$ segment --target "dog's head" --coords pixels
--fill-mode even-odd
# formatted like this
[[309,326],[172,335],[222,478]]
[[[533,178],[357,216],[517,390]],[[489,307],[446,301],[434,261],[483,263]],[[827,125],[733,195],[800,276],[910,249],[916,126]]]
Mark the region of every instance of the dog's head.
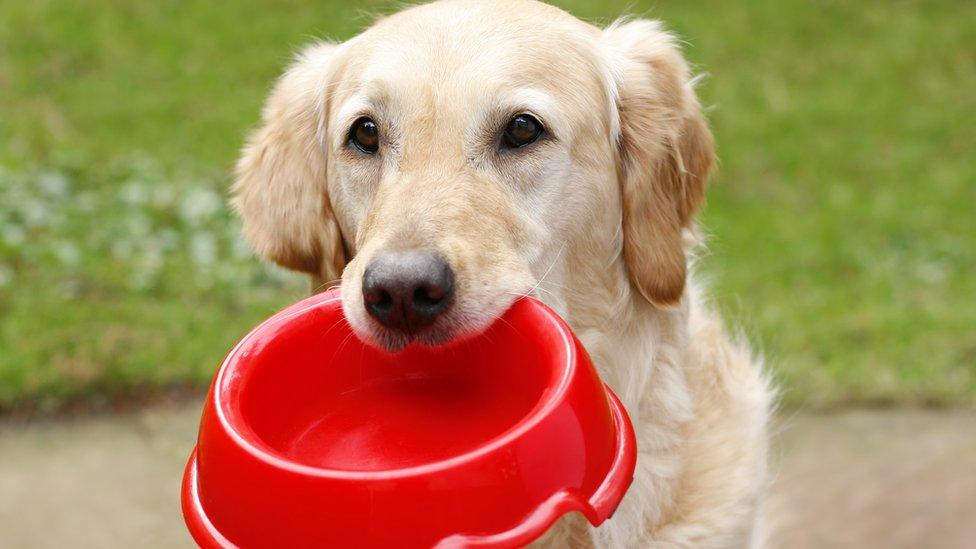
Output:
[[672,38],[654,22],[637,20],[599,30],[551,6],[528,0],[482,2],[454,0],[415,7],[382,20],[345,44],[319,44],[306,48],[278,82],[264,109],[262,126],[252,136],[238,164],[234,205],[243,218],[246,235],[260,255],[325,281],[341,278],[344,309],[356,333],[365,340],[394,351],[413,341],[436,344],[482,330],[521,295],[532,291],[548,269],[621,269],[644,298],[660,308],[675,305],[684,293],[686,262],[681,236],[701,201],[712,160],[712,139],[690,84],[688,70]]

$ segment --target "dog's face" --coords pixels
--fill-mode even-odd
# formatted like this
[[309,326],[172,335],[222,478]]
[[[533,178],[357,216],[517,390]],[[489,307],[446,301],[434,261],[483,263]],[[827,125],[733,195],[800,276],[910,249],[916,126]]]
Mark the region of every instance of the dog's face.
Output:
[[[681,236],[701,198],[711,159],[711,139],[688,81],[687,70],[670,37],[652,23],[639,21],[601,31],[549,6],[531,1],[478,2],[461,0],[419,6],[383,20],[344,45],[319,44],[306,50],[278,83],[264,111],[264,126],[255,133],[238,166],[235,205],[245,221],[245,233],[261,255],[329,282],[341,273],[344,310],[359,337],[392,351],[415,341],[435,345],[482,330],[520,296],[533,291],[548,269],[623,269],[636,287],[653,304],[669,307],[680,299],[686,270]],[[603,242],[606,257],[588,257],[595,253],[589,242]]]

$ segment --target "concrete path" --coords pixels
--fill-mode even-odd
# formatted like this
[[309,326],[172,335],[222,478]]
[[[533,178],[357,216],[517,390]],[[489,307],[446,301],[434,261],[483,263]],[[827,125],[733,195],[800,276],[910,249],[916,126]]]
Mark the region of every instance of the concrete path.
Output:
[[794,549],[830,547],[861,548],[976,548],[976,412],[889,411],[860,411],[835,415],[800,417],[781,421],[774,462],[773,490],[767,504],[774,546]]
[[[780,421],[775,453],[774,486],[769,502],[772,547],[806,548],[823,547],[906,547],[976,548],[976,412],[863,411],[823,416],[797,416]],[[33,425],[0,424],[0,547],[11,548],[193,547],[181,521],[178,494],[184,461],[195,439],[200,404],[155,408],[130,415]]]

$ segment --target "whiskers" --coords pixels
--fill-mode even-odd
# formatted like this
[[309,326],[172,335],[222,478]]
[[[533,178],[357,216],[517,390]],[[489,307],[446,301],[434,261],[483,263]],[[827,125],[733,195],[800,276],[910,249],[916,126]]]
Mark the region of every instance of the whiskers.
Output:
[[316,294],[331,290],[340,287],[341,282],[341,278],[336,278],[311,287],[311,294]]
[[[544,273],[529,290],[523,293],[507,292],[510,295],[514,295],[519,298],[531,296],[538,291],[546,294],[556,301],[562,300],[558,296],[551,291],[542,286],[548,281],[546,280],[561,257],[567,246],[567,242],[564,242]],[[549,281],[548,283],[564,290],[567,288],[555,282]]]

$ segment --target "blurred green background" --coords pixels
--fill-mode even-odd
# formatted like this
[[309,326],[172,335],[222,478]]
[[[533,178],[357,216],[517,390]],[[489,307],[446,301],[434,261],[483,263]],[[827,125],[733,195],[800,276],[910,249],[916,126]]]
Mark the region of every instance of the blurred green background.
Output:
[[[686,54],[706,77],[700,87],[718,142],[721,163],[703,220],[712,240],[702,266],[731,325],[744,331],[763,352],[790,408],[818,409],[855,405],[974,405],[976,395],[976,3],[969,1],[613,1],[577,0],[555,2],[582,17],[602,24],[628,12],[662,19],[687,42]],[[294,50],[317,37],[345,39],[400,3],[381,1],[72,1],[0,2],[0,411],[52,412],[74,403],[97,407],[170,389],[205,386],[229,345],[263,317],[307,293],[304,279],[258,263],[250,254],[226,205],[229,171],[247,129],[256,124],[262,100]]]

